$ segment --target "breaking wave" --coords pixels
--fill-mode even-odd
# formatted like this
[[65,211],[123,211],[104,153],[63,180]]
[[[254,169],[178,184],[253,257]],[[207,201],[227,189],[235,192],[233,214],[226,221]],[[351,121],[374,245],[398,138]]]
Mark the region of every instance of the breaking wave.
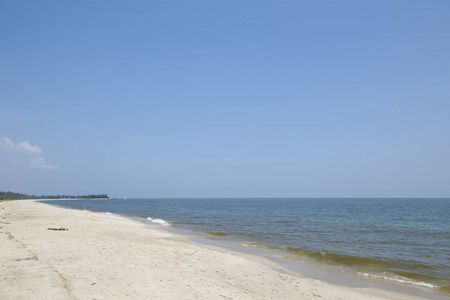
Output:
[[151,221],[153,223],[159,224],[159,225],[167,227],[171,226],[172,225],[168,222],[162,219],[154,219],[150,217],[149,217],[145,220]]
[[373,274],[362,272],[357,272],[356,274],[367,277],[393,281],[404,284],[409,284],[417,286],[432,288],[439,288],[439,286],[430,283],[414,280],[403,276],[397,275],[390,273],[377,274]]

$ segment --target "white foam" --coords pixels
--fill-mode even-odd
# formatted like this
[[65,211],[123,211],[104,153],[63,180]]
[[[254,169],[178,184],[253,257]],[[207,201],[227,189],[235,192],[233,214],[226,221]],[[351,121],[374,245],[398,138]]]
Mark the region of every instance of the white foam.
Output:
[[383,275],[372,274],[366,273],[361,273],[359,272],[356,274],[361,275],[367,277],[381,279],[393,281],[400,283],[406,284],[410,284],[412,285],[425,287],[432,288],[437,288],[439,287],[430,283],[429,283],[418,281],[405,277],[393,274],[389,274],[387,273]]
[[151,221],[153,223],[160,224],[162,226],[167,226],[165,227],[171,226],[170,223],[164,220],[160,219],[154,219],[150,217],[148,217],[147,220]]
[[104,214],[109,215],[113,215],[113,213],[107,212],[103,212]]
[[257,245],[255,244],[250,244],[250,245],[246,243],[242,243],[241,246],[248,247],[257,247]]

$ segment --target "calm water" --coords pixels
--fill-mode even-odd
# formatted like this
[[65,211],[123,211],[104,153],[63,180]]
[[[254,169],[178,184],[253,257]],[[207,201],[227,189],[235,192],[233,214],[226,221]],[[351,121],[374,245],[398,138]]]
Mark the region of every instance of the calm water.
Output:
[[161,225],[168,225],[202,232],[217,239],[226,239],[236,241],[244,245],[255,245],[282,250],[298,257],[312,259],[329,264],[343,266],[361,275],[375,277],[448,291],[450,286],[450,199],[127,199],[108,200],[77,200],[49,201],[48,203],[73,208],[120,214],[142,218]]

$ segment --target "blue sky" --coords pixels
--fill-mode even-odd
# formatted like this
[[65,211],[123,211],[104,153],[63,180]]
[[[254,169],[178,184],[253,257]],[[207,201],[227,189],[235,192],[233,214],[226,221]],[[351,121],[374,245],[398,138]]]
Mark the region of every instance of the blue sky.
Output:
[[37,194],[72,194],[107,193],[111,196],[146,197],[450,197],[450,2],[446,1],[75,1],[0,1],[0,189]]

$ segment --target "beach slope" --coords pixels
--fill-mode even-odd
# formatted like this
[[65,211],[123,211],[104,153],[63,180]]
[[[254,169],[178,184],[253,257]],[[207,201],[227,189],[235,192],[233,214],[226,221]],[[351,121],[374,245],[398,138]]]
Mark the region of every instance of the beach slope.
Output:
[[370,288],[352,288],[336,286],[320,281],[302,277],[287,270],[261,257],[247,255],[220,248],[200,245],[161,229],[121,216],[60,208],[28,200],[0,202],[0,294],[3,299],[278,299],[418,299],[411,296]]

